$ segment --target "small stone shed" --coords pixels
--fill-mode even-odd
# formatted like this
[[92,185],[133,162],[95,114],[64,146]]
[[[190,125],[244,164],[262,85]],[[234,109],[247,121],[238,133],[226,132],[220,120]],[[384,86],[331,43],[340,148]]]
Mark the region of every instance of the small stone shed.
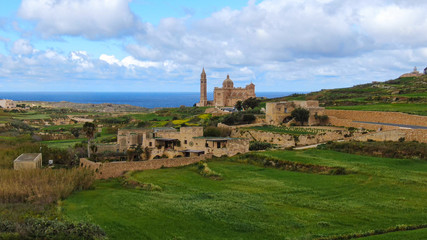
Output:
[[41,168],[42,166],[42,154],[40,153],[24,153],[14,160],[14,168],[15,170],[28,169],[32,169]]

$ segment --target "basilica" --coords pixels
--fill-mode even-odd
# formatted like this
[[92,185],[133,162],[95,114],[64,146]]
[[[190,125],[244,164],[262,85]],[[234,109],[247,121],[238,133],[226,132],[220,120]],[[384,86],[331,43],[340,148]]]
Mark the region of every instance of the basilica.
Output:
[[234,106],[237,101],[243,101],[249,98],[256,98],[255,91],[255,86],[252,82],[244,88],[239,87],[235,88],[233,83],[228,74],[226,79],[223,81],[222,88],[218,87],[214,87],[214,101],[207,101],[207,81],[206,74],[204,68],[201,74],[200,85],[200,102],[195,105],[200,106],[212,106],[219,107],[230,106]]

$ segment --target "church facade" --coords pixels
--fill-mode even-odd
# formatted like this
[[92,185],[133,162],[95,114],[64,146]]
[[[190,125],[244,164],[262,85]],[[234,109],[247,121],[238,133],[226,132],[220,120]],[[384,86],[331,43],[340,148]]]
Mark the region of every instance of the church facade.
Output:
[[233,83],[228,74],[226,79],[223,81],[222,88],[218,87],[214,87],[214,101],[207,101],[207,81],[206,74],[204,68],[201,74],[200,85],[200,102],[195,105],[200,106],[212,106],[219,107],[230,106],[234,106],[237,101],[243,101],[249,98],[256,98],[255,91],[255,85],[252,83],[248,84],[245,88],[240,88],[242,87],[235,88]]

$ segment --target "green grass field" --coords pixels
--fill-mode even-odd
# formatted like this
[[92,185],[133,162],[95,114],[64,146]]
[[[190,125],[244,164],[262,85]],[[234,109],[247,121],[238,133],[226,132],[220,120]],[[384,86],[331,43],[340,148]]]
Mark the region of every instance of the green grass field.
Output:
[[71,125],[55,125],[44,127],[40,130],[47,131],[58,131],[62,129],[68,131],[69,131],[73,128],[82,128],[83,126],[83,124],[73,124]]
[[152,120],[162,121],[166,120],[167,121],[172,120],[173,117],[171,116],[160,116],[154,113],[149,113],[145,114],[135,114],[129,115],[133,118],[137,120],[148,121],[154,121]]
[[66,149],[70,147],[72,148],[77,143],[79,143],[83,141],[87,141],[88,140],[84,138],[81,138],[77,139],[72,139],[60,140],[42,141],[42,143],[47,145],[47,146],[51,148],[55,148]]
[[327,109],[349,110],[375,111],[387,111],[402,112],[412,114],[427,116],[427,104],[423,103],[418,104],[414,103],[407,104],[403,103],[396,103],[394,104],[377,104],[367,105],[345,106],[339,106],[327,107]]
[[[317,237],[362,232],[378,229],[384,229],[401,224],[413,225],[427,223],[427,162],[420,160],[377,158],[314,149],[303,151],[274,151],[259,153],[287,160],[331,166],[342,166],[354,173],[346,175],[324,175],[293,172],[238,163],[228,160],[214,160],[208,163],[209,167],[222,175],[223,180],[213,180],[199,175],[196,166],[143,171],[134,173],[132,177],[144,183],[154,183],[164,190],[154,192],[125,188],[117,180],[97,181],[95,190],[83,191],[74,194],[61,203],[62,215],[71,220],[86,220],[100,225],[107,233],[110,239],[298,239],[312,239]],[[370,237],[365,239],[421,239],[427,233],[426,229],[392,233]]]
[[46,119],[50,119],[50,116],[47,114],[39,113],[35,111],[28,111],[30,112],[22,113],[16,113],[10,114],[14,117],[12,118],[23,120],[35,120]]
[[296,135],[315,135],[319,133],[326,131],[322,129],[311,128],[291,127],[278,127],[269,125],[267,126],[257,126],[245,128],[244,129],[254,130],[268,132],[278,133]]

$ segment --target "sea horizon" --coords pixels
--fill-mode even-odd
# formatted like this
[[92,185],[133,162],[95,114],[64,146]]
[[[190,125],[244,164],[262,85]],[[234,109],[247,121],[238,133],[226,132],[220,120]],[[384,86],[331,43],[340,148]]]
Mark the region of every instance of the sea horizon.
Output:
[[[11,91],[9,92],[0,92],[0,99],[10,99],[16,101],[32,101],[55,102],[59,102],[63,101],[76,103],[97,104],[105,103],[116,104],[126,104],[140,107],[151,108],[174,107],[178,107],[182,105],[190,107],[199,101],[200,96],[200,92],[92,92],[80,91],[82,92],[66,91],[55,92],[49,91],[27,91],[23,92]],[[305,92],[256,92],[257,97],[273,98],[287,96],[296,93],[307,93]],[[207,94],[208,100],[213,100],[213,92],[208,92]]]

